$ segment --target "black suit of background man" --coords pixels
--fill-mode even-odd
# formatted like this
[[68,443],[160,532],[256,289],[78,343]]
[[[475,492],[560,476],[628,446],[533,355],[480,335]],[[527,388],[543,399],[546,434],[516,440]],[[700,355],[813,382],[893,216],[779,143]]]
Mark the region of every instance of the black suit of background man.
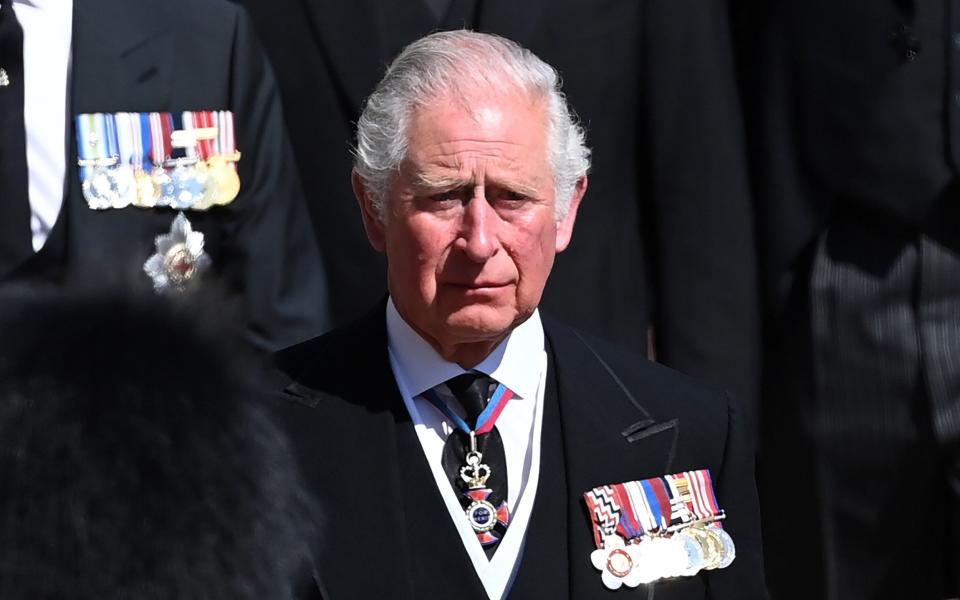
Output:
[[223,291],[223,305],[234,311],[254,345],[268,350],[285,346],[324,331],[329,326],[322,268],[306,215],[272,73],[244,11],[223,0],[189,0],[173,3],[156,0],[74,0],[71,70],[68,98],[70,151],[66,165],[66,192],[58,219],[41,251],[6,272],[0,272],[0,281],[32,279],[74,286],[97,286],[106,283],[148,289],[151,282],[141,266],[154,251],[154,237],[168,231],[176,213],[172,209],[131,207],[96,211],[89,209],[81,193],[73,121],[75,114],[101,112],[167,112],[191,110],[233,110],[237,147],[243,154],[238,166],[242,190],[232,204],[203,212],[185,211],[194,229],[204,233],[204,248],[212,262],[210,276],[201,287]]
[[960,213],[960,3],[955,0],[800,0],[734,2],[757,195],[761,267],[765,296],[765,366],[759,477],[770,588],[774,598],[853,600],[864,598],[943,598],[956,596],[960,559]]
[[408,43],[434,30],[465,27],[501,35],[525,45],[558,69],[565,81],[565,92],[585,126],[594,154],[587,202],[581,207],[575,241],[556,264],[542,306],[567,322],[638,351],[647,351],[648,327],[653,326],[657,359],[675,368],[729,388],[750,405],[757,389],[756,302],[753,237],[742,138],[723,3],[684,0],[417,0],[400,2],[392,0],[241,0],[250,11],[278,75],[287,120],[318,239],[327,263],[335,325],[357,317],[381,295],[385,261],[370,249],[359,222],[349,180],[354,125],[363,102],[382,75],[389,60]]

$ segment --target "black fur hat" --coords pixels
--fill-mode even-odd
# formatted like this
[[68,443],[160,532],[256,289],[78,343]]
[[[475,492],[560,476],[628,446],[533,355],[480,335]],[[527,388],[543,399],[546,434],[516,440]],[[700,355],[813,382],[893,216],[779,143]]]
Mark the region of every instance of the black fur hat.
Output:
[[171,598],[250,599],[290,597],[289,584],[303,564],[311,514],[284,438],[256,400],[255,362],[207,313],[197,316],[198,305],[174,304],[163,299],[96,295],[71,296],[61,292],[23,290],[0,297],[0,598]]

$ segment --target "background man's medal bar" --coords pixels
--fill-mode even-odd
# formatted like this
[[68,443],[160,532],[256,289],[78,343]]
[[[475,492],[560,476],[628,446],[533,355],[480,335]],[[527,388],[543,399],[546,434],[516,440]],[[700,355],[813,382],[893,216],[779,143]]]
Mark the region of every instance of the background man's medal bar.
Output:
[[131,206],[142,208],[167,207],[177,210],[205,211],[215,206],[229,205],[240,192],[240,182],[236,167],[241,155],[236,149],[232,113],[228,111],[184,111],[177,113],[88,113],[77,115],[76,124],[80,173],[83,195],[91,209],[101,210]]

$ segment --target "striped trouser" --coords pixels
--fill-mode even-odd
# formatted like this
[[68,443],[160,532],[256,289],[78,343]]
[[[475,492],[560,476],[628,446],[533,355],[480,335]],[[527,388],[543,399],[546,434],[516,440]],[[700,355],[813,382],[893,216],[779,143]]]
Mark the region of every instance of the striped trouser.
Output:
[[[800,453],[799,462],[779,461],[772,455],[762,471],[761,491],[771,490],[764,502],[764,520],[770,523],[768,553],[771,568],[769,576],[774,598],[811,597],[835,600],[886,598],[944,598],[960,576],[957,551],[960,531],[960,222],[944,225],[950,235],[922,234],[903,228],[848,219],[837,222],[820,237],[811,267],[807,299],[808,338],[804,345],[809,361],[809,381],[787,393],[791,423],[782,422],[785,436],[779,451]],[[793,596],[798,577],[817,581],[801,595]],[[790,533],[802,542],[791,547]],[[797,437],[790,449],[789,430]]]

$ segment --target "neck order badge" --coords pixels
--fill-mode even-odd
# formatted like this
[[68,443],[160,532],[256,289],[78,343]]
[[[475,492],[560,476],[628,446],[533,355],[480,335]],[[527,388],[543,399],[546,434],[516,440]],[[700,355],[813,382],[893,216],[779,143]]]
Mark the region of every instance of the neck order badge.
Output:
[[444,414],[457,429],[469,437],[469,445],[465,452],[464,463],[459,470],[459,477],[466,485],[467,489],[461,493],[466,507],[464,513],[470,525],[476,533],[481,544],[486,548],[500,541],[500,536],[495,529],[500,525],[503,529],[509,524],[510,514],[505,498],[496,506],[490,500],[493,490],[486,484],[492,473],[491,466],[484,461],[484,456],[477,446],[478,437],[487,435],[493,432],[497,420],[507,402],[513,397],[513,393],[502,384],[498,384],[490,400],[477,417],[475,423],[472,427],[449,407],[447,403],[433,390],[428,390],[423,394],[424,398]]

